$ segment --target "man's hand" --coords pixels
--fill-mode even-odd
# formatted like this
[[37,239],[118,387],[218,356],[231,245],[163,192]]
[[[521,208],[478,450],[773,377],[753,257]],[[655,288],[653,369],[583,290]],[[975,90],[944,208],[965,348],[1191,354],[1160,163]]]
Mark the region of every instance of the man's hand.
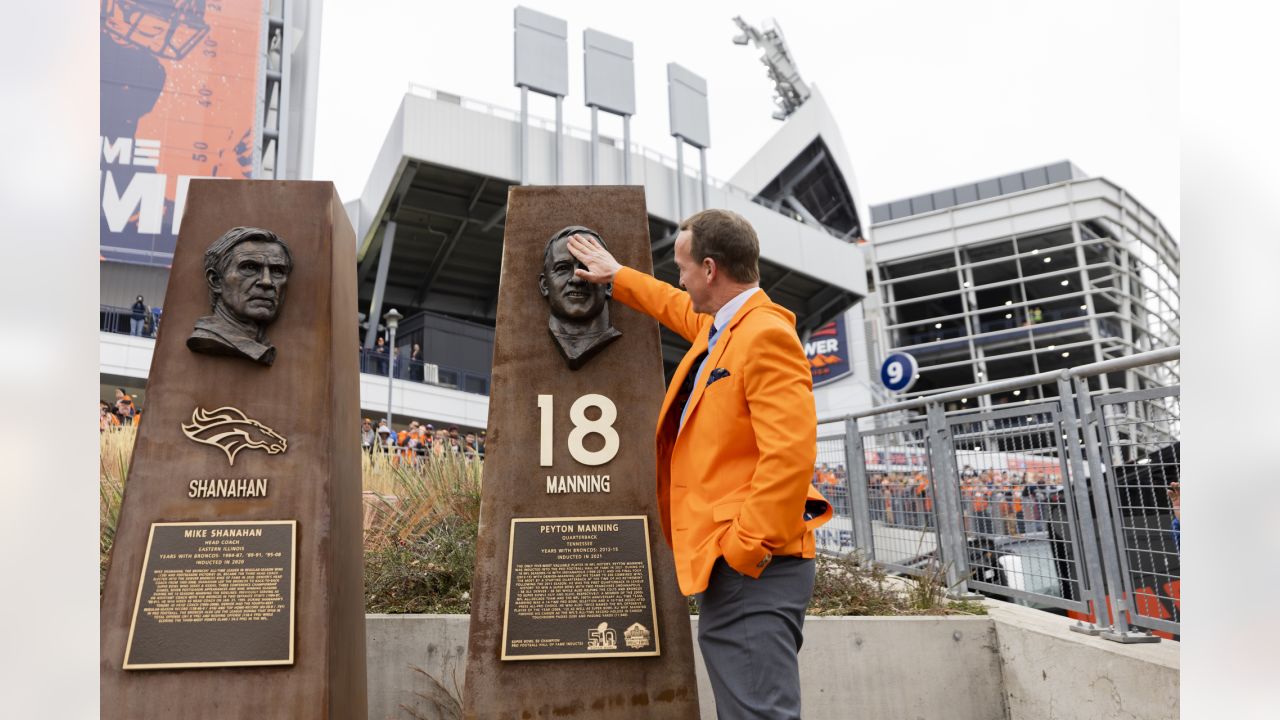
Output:
[[621,267],[614,257],[591,236],[582,234],[575,234],[569,237],[567,245],[569,251],[578,261],[585,265],[587,269],[579,268],[575,269],[575,276],[595,284],[604,284],[612,282],[616,273]]

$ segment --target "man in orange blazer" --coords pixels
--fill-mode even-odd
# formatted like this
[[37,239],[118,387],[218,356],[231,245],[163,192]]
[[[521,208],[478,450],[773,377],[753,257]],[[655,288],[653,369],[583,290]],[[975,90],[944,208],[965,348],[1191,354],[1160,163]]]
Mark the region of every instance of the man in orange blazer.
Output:
[[685,595],[699,595],[700,614],[698,639],[714,690],[719,718],[800,718],[799,652],[804,617],[814,584],[814,529],[830,519],[832,508],[810,483],[816,455],[816,418],[810,369],[795,329],[795,315],[770,300],[759,287],[759,241],[750,223],[735,213],[710,208],[682,222],[674,247],[683,292],[644,273],[620,265],[593,237],[574,235],[568,247],[579,262],[578,276],[595,283],[613,283],[613,298],[658,320],[693,344],[672,378],[659,417],[657,431],[657,492],[664,535],[673,550],[679,585]]

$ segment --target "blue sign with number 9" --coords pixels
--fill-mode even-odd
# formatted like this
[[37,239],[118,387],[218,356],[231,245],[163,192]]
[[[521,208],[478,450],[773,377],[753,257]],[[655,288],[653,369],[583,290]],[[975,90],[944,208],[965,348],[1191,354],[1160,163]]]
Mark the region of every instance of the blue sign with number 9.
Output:
[[905,392],[913,386],[918,375],[918,366],[914,357],[907,353],[898,352],[890,355],[885,359],[880,370],[880,377],[883,385],[889,390],[895,392]]

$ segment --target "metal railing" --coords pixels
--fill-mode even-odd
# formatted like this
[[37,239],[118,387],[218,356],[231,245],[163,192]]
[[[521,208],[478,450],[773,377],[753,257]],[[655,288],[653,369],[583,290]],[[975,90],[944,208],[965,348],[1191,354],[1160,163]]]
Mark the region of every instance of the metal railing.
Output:
[[490,388],[490,377],[488,373],[477,372],[419,360],[405,359],[401,356],[392,357],[393,367],[388,369],[388,358],[385,352],[360,348],[360,372],[386,378],[390,372],[395,379],[421,383],[454,389],[477,394],[488,395]]
[[[100,330],[113,333],[128,335],[133,335],[131,321],[133,317],[131,308],[100,304]],[[160,308],[152,308],[152,320],[149,324],[145,323],[139,329],[137,335],[143,337],[154,338],[158,329],[162,314]]]
[[[446,458],[454,458],[480,462],[484,461],[485,453],[482,447],[468,446],[464,443],[455,444],[449,440],[429,440],[426,444],[412,445],[385,445],[381,440],[375,440],[372,445],[365,445],[362,437],[361,444],[362,452],[379,461],[387,461],[393,464],[424,465],[433,459]],[[444,443],[441,450],[437,451],[437,443]]]
[[[1169,490],[1179,480],[1180,386],[1124,391],[1091,391],[1089,380],[1104,374],[1178,361],[1181,349],[1173,347],[1072,368],[983,384],[819,421],[821,426],[843,425],[843,434],[820,434],[814,483],[831,500],[836,517],[816,533],[820,549],[831,554],[857,553],[892,572],[921,576],[940,564],[954,596],[964,597],[976,591],[1036,607],[1056,609],[1078,619],[1073,629],[1122,642],[1147,642],[1180,635],[1180,530]],[[1056,386],[1056,397],[945,413],[946,403],[1040,385]]]
[[[438,386],[476,394],[488,395],[490,390],[490,376],[488,372],[479,372],[418,360],[403,360],[398,355],[394,360],[393,375],[396,379]],[[131,335],[132,309],[100,304],[100,331],[126,335]],[[373,350],[367,350],[362,347],[360,351],[359,365],[361,373],[387,377],[389,369],[387,355]],[[161,316],[159,309],[154,309],[154,322],[138,336],[154,340]]]

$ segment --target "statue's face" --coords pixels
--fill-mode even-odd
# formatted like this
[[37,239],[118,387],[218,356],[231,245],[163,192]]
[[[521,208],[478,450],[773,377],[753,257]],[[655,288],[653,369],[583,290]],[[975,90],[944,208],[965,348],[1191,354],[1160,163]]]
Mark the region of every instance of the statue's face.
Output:
[[210,280],[226,308],[238,318],[264,324],[271,322],[275,317],[283,301],[284,288],[288,278],[288,262],[283,249],[277,243],[252,240],[238,244],[231,250],[226,269],[220,277],[211,277]]
[[576,322],[587,322],[599,315],[605,308],[611,293],[611,285],[596,285],[576,277],[574,269],[585,267],[571,255],[567,247],[568,237],[555,241],[545,262],[543,274],[540,278],[540,286],[543,296],[547,298],[552,314],[564,320]]

